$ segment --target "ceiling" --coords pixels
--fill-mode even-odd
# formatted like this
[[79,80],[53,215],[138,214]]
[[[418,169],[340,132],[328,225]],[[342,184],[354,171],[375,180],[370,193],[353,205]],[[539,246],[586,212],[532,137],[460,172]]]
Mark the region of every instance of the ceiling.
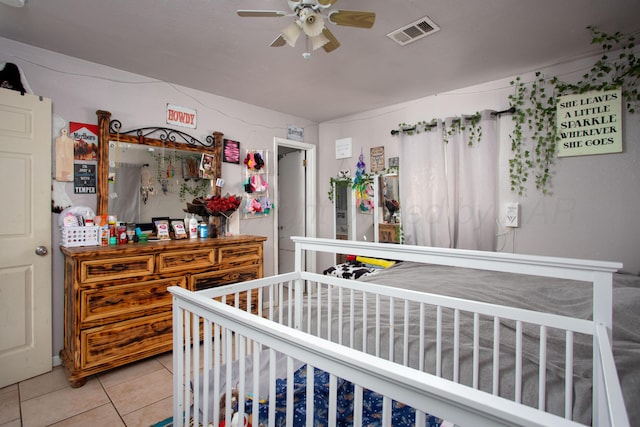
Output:
[[[604,31],[634,33],[640,30],[640,0],[338,0],[332,9],[374,11],[377,16],[372,30],[326,24],[341,43],[340,48],[328,54],[321,49],[314,51],[310,59],[303,59],[304,40],[299,40],[296,46],[269,47],[282,29],[294,20],[290,17],[264,18],[242,18],[236,15],[236,9],[260,9],[289,10],[285,0],[27,0],[24,7],[16,8],[0,4],[0,36],[64,54],[290,114],[319,123],[351,114],[515,75],[597,52],[586,26],[593,25]],[[400,46],[385,35],[426,16],[442,29],[407,46]]]

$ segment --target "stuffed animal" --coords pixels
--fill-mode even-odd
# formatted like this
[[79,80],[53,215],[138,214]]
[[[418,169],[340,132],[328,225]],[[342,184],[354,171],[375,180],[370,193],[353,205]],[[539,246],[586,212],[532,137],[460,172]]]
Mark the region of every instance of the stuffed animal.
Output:
[[[237,411],[238,398],[239,398],[238,392],[236,388],[233,388],[231,395],[231,403],[232,417],[231,422],[228,426],[235,427],[242,427],[239,423],[239,415]],[[219,405],[220,409],[219,423],[219,427],[227,427],[225,416],[226,402],[226,393],[221,396]],[[245,414],[242,426],[245,427],[251,427],[251,417]]]
[[[239,421],[239,415],[237,412],[233,414],[232,419],[230,425],[232,427],[252,427],[250,415],[244,414],[244,418],[242,426]],[[219,427],[226,427],[226,423],[224,419],[219,423]]]

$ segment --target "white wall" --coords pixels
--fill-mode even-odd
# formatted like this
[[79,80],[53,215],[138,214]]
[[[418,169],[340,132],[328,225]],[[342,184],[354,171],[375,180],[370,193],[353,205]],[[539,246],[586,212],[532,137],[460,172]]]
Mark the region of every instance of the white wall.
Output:
[[[274,137],[286,138],[288,124],[304,128],[305,143],[317,144],[318,125],[307,120],[222,97],[163,82],[77,59],[9,40],[0,37],[0,62],[14,62],[23,72],[27,82],[34,94],[53,99],[54,121],[97,123],[96,109],[111,111],[113,118],[122,121],[123,130],[147,126],[165,126],[166,103],[197,109],[198,116],[198,129],[180,129],[201,139],[215,131],[224,132],[224,137],[239,141],[242,153],[247,148],[269,150],[272,162],[276,157],[272,154]],[[53,274],[53,348],[55,357],[63,346],[63,260],[61,252],[54,248],[52,252]],[[265,276],[273,274],[273,215],[261,218],[240,221],[240,233],[267,236],[264,253]],[[226,183],[223,192],[242,193],[242,165],[223,163],[222,173]],[[67,184],[66,190],[75,205],[96,207],[96,196],[75,196],[71,184]],[[59,246],[58,215],[52,215],[53,231],[52,248]]]
[[[501,250],[520,253],[615,261],[623,262],[625,270],[636,273],[640,270],[640,225],[636,215],[640,210],[640,114],[624,113],[623,136],[624,152],[619,154],[575,157],[556,159],[550,195],[543,196],[532,185],[522,198],[509,190],[508,160],[511,154],[509,135],[513,126],[511,116],[503,116],[499,121],[500,138],[499,199],[499,222],[504,218],[506,202],[519,202],[521,206],[521,226],[512,234],[497,238],[497,245]],[[398,128],[399,123],[412,123],[462,114],[471,114],[484,109],[503,110],[509,107],[508,96],[515,91],[508,78],[362,113],[320,124],[320,172],[318,177],[319,187],[319,208],[324,212],[331,205],[326,195],[329,187],[329,179],[347,166],[353,171],[363,148],[368,171],[369,163],[369,148],[384,145],[386,158],[399,156],[399,138],[390,135],[390,130]],[[547,76],[557,75],[566,81],[577,80],[598,58],[586,58],[542,69]],[[335,139],[353,138],[353,159],[335,161]],[[332,237],[332,224],[329,217],[318,225],[318,236]],[[522,77],[525,82],[534,80],[533,71]],[[358,241],[367,230],[358,225]],[[318,265],[328,264],[331,260],[319,260]],[[427,69],[424,78],[429,78]]]

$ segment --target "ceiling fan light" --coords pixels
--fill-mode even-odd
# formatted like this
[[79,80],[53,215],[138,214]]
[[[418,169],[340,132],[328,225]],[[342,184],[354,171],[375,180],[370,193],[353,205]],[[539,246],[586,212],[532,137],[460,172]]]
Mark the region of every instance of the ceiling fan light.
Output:
[[297,40],[302,32],[302,30],[298,24],[295,22],[285,28],[281,33],[282,36],[291,47],[295,46]]
[[315,37],[322,33],[322,31],[324,28],[324,21],[322,17],[318,14],[311,12],[300,17],[300,21],[302,22],[302,28],[305,34],[310,37]]
[[312,50],[316,51],[315,50],[322,47],[330,41],[322,32],[320,34],[316,36],[310,37],[312,45]]

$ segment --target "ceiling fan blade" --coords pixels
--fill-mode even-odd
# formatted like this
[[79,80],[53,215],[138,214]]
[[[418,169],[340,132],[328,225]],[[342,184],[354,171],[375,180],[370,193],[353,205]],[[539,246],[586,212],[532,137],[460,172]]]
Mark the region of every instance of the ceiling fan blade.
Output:
[[237,10],[237,14],[242,17],[277,17],[290,15],[286,12],[282,11],[258,10]]
[[374,24],[376,15],[372,12],[354,11],[342,10],[338,10],[329,13],[328,16],[329,21],[338,25],[349,26],[359,28],[371,28]]
[[280,47],[286,45],[287,43],[285,39],[282,35],[279,35],[271,44],[270,46],[273,47]]
[[322,32],[322,34],[330,41],[322,46],[322,48],[328,53],[336,49],[340,46],[339,42],[331,32],[331,31],[326,28],[324,28]]

